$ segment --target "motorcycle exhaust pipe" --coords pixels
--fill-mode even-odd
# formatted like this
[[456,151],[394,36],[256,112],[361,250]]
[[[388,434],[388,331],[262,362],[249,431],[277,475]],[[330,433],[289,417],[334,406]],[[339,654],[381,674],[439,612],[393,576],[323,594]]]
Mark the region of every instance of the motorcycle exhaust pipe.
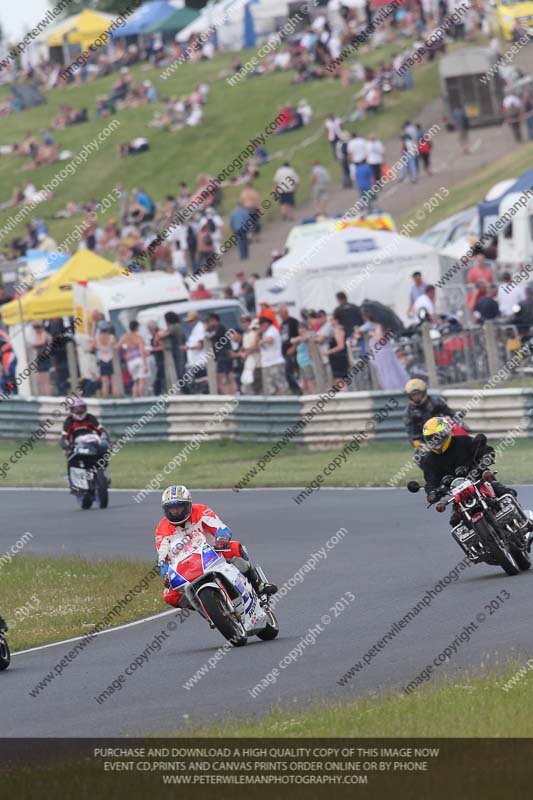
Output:
[[256,564],[255,566],[255,570],[258,575],[260,579],[263,583],[267,583],[269,582],[267,577],[264,571],[261,566]]

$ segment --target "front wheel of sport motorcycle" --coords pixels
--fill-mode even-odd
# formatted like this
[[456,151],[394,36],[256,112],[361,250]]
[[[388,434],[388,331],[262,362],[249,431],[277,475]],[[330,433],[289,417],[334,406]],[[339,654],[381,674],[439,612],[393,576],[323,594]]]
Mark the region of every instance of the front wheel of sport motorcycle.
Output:
[[11,660],[11,656],[9,646],[6,639],[0,635],[0,671],[6,670],[9,665]]
[[206,587],[199,590],[199,597],[204,607],[207,614],[215,626],[225,639],[229,641],[233,646],[238,647],[246,645],[247,641],[247,636],[243,627],[240,623],[229,611],[219,592],[211,587]]
[[273,611],[269,608],[264,610],[268,617],[269,621],[264,629],[256,634],[258,638],[264,641],[274,640],[279,634],[279,625],[276,617]]

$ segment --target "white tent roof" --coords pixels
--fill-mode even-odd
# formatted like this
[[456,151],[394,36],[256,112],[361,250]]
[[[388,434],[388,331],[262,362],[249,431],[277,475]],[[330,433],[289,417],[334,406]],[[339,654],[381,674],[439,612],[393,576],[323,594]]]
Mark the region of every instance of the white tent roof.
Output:
[[193,33],[203,33],[216,23],[220,46],[226,49],[234,48],[238,49],[242,48],[244,8],[251,3],[251,9],[256,25],[256,33],[260,39],[274,30],[273,20],[287,17],[289,8],[288,0],[221,0],[219,2],[208,4],[194,21],[179,32],[179,41],[185,41]]
[[317,231],[317,236],[297,239],[288,254],[274,262],[272,269],[273,277],[281,279],[291,277],[291,281],[301,297],[301,306],[330,311],[336,306],[335,293],[344,290],[352,301],[360,302],[366,298],[379,300],[390,306],[404,319],[409,301],[410,277],[414,271],[421,270],[427,282],[435,282],[441,276],[438,255],[435,249],[418,241],[395,233],[357,228],[346,228],[329,234]]
[[273,263],[273,276],[280,276],[296,264],[301,265],[301,269],[307,273],[347,268],[362,267],[373,261],[384,263],[400,265],[413,260],[419,260],[434,254],[434,249],[416,240],[394,233],[383,231],[375,231],[362,228],[347,228],[324,234],[324,228],[320,224],[315,236],[310,235],[308,239],[302,237],[295,240],[295,245],[286,256]]

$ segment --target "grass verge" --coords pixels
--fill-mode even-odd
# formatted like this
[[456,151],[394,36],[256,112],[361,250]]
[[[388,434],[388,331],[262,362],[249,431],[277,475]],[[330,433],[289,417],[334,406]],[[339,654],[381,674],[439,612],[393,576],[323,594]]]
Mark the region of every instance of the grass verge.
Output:
[[[476,737],[533,737],[533,719],[528,711],[531,704],[532,680],[533,672],[529,673],[507,692],[502,688],[521,668],[518,661],[512,660],[507,667],[479,676],[464,672],[460,678],[442,680],[435,684],[422,687],[411,695],[399,694],[373,695],[355,699],[346,698],[329,703],[316,703],[302,709],[300,704],[292,710],[276,708],[262,718],[229,718],[218,723],[192,724],[186,731],[188,736],[226,737],[229,730],[234,737],[271,737],[280,738],[303,737],[325,738],[342,737],[415,737],[419,738]],[[164,735],[178,735],[175,731]]]
[[[182,442],[146,443],[131,443],[120,451],[111,461],[112,488],[142,488],[161,472],[161,488],[173,482],[201,488],[231,488],[241,480],[270,448],[272,443],[239,443],[227,440],[203,443],[199,449],[189,455],[186,463],[164,475],[162,470],[184,447]],[[375,441],[350,454],[341,467],[324,477],[323,486],[386,486],[403,467],[411,465],[398,482],[399,486],[406,485],[407,481],[422,476],[412,461],[410,448],[403,442]],[[307,486],[342,451],[342,445],[333,449],[311,450],[302,446],[290,445],[248,481],[247,488],[299,486]],[[10,469],[0,486],[5,487],[27,486],[50,487],[66,486],[64,455],[56,445],[38,445],[32,452]],[[530,482],[533,442],[519,439],[514,446],[503,450],[498,459],[498,469],[502,480],[513,483]],[[0,445],[0,463],[7,461],[16,448],[14,443],[2,441]]]
[[[119,560],[89,560],[68,558],[48,559],[33,556],[14,559],[1,570],[2,594],[2,610],[10,629],[8,635],[12,651],[63,639],[88,634],[112,612],[114,606],[131,591],[131,599],[101,628],[112,627],[165,610],[161,597],[161,581],[158,575],[149,574],[155,564]],[[141,592],[133,590],[141,584]]]

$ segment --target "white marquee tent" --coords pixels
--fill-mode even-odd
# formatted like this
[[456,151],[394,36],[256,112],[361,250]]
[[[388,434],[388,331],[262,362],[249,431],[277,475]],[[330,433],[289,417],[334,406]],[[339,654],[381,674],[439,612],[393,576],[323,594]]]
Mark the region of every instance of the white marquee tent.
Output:
[[[289,14],[289,0],[221,0],[215,3],[209,3],[202,11],[199,17],[179,33],[179,41],[186,41],[192,33],[205,33],[215,25],[217,29],[218,47],[224,50],[238,50],[255,45],[252,39],[256,38],[258,43],[263,41],[272,33],[284,24]],[[247,12],[253,20],[252,26],[244,24]]]
[[392,307],[401,318],[405,319],[408,306],[412,272],[421,271],[427,283],[433,283],[440,278],[439,256],[435,249],[414,239],[386,231],[349,227],[324,233],[324,226],[318,224],[315,236],[310,229],[308,235],[294,238],[294,245],[285,256],[274,262],[272,270],[273,277],[283,283],[289,278],[292,292],[297,294],[300,307],[320,309],[331,312],[337,304],[335,297],[336,292],[344,290],[351,301],[359,303],[366,299],[374,299]]

